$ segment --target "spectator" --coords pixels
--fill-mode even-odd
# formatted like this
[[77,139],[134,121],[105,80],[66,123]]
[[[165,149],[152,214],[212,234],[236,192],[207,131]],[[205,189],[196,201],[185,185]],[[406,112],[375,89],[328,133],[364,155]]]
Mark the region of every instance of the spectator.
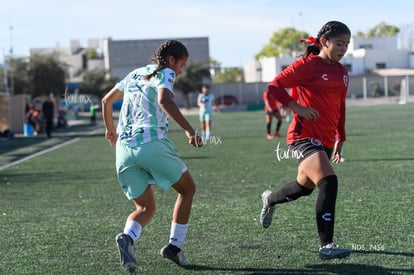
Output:
[[47,137],[50,138],[51,136],[52,129],[53,125],[54,113],[54,105],[53,96],[51,93],[48,98],[43,104],[42,109],[43,113],[43,117],[45,121],[46,124],[45,127]]

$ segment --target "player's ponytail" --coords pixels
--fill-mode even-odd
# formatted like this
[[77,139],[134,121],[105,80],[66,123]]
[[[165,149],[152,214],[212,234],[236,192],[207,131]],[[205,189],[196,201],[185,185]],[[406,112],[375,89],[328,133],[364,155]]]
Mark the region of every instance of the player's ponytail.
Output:
[[317,55],[320,51],[320,44],[319,39],[311,36],[310,37],[305,39],[301,39],[300,42],[303,42],[308,44],[303,55],[305,57],[309,56],[311,54]]

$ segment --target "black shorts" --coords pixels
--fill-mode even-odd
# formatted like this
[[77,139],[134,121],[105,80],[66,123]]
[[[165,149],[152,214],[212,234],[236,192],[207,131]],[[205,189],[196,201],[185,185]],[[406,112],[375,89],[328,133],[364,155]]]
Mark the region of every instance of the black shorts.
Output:
[[309,138],[305,139],[296,141],[291,144],[288,145],[288,148],[292,157],[296,160],[298,165],[305,159],[312,154],[318,151],[325,151],[329,159],[330,159],[333,151],[333,149],[329,149],[324,147],[324,146],[320,140],[315,138]]

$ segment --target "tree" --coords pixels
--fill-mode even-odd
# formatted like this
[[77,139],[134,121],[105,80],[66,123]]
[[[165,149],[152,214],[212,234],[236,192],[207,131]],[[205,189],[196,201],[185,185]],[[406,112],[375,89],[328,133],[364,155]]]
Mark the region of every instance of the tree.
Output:
[[296,52],[301,51],[300,40],[301,39],[309,36],[309,34],[305,32],[296,30],[297,29],[289,27],[287,28],[283,28],[276,32],[274,32],[268,44],[265,44],[260,52],[256,54],[255,58],[257,60],[263,57],[272,57],[279,56],[283,54],[288,55],[294,55]]
[[42,95],[47,95],[51,93],[57,95],[62,94],[65,90],[66,85],[65,82],[65,69],[66,65],[59,61],[59,58],[57,54],[35,54],[30,57],[29,68],[29,77],[31,85],[31,93],[32,97],[36,97]]
[[21,57],[19,58],[15,58],[11,60],[11,66],[13,69],[13,82],[9,82],[9,83],[13,83],[13,88],[14,94],[30,94],[31,88],[30,89],[30,84],[28,72],[28,63],[27,58],[23,58]]
[[244,82],[243,68],[232,67],[230,68],[226,68],[222,70],[216,72],[216,74],[214,77],[213,82],[216,83],[238,82]]
[[375,37],[390,36],[394,36],[398,34],[400,30],[398,27],[386,24],[385,22],[381,22],[375,26],[367,32],[367,36],[370,37]]
[[210,72],[208,67],[206,67],[199,63],[195,62],[188,62],[184,68],[181,74],[177,79],[175,83],[175,88],[179,90],[183,93],[184,99],[185,108],[190,108],[190,104],[188,95],[193,92],[200,91],[201,87],[206,80],[210,80]]
[[30,85],[28,73],[28,69],[29,65],[27,59],[22,57],[14,58],[9,57],[5,60],[7,72],[7,83],[5,80],[5,71],[3,69],[0,77],[2,82],[1,87],[3,87],[7,84],[9,91],[13,94],[30,94]]
[[103,69],[96,69],[94,70],[89,70],[84,72],[82,82],[80,83],[79,90],[84,94],[95,95],[99,98],[102,98],[106,92],[108,92],[114,85],[117,81],[117,79],[106,79],[106,71]]

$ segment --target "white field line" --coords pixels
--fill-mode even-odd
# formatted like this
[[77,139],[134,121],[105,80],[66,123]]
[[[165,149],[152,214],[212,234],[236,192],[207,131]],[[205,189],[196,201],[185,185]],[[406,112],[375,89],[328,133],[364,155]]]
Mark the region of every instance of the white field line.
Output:
[[77,141],[81,139],[78,137],[73,139],[72,139],[61,144],[56,145],[52,147],[38,152],[23,158],[5,165],[0,167],[0,171],[16,165],[31,159],[36,157],[47,153],[60,148],[64,146],[68,145]]
[[[23,158],[0,167],[0,171],[4,170],[15,165],[19,164],[23,162],[31,159],[44,154],[60,148],[62,147],[78,141],[82,138],[79,137],[75,137],[77,138],[74,138],[61,144],[56,145],[52,147],[38,152]],[[96,133],[100,130],[100,127],[89,133],[89,135],[92,135]]]

